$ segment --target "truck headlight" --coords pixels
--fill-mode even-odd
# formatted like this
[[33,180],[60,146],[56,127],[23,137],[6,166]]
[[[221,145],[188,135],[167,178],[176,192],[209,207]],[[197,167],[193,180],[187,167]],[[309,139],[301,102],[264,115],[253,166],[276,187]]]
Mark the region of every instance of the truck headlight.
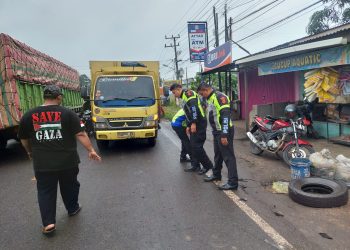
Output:
[[95,128],[98,129],[107,129],[108,127],[108,125],[107,124],[102,122],[97,122],[99,123],[95,123]]
[[156,114],[154,115],[149,116],[145,119],[145,123],[144,126],[147,127],[155,127],[157,124],[158,115]]
[[103,122],[101,123],[106,123],[107,120],[103,117],[97,116],[93,116],[92,119],[93,122],[96,123]]

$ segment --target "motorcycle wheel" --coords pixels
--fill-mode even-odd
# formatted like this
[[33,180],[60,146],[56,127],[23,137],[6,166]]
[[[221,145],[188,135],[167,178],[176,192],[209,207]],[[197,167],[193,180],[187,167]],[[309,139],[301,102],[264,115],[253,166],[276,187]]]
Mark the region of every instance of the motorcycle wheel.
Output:
[[[263,150],[251,141],[250,142],[250,150],[252,154],[257,155],[261,155],[263,152]],[[258,132],[256,132],[253,134],[257,140],[260,140],[261,138]]]
[[292,144],[290,145],[288,145],[283,152],[283,159],[288,166],[291,166],[291,160],[295,158],[309,158],[310,155],[316,151],[313,148],[313,147],[306,145],[301,145],[299,146],[299,150],[301,155],[298,155],[296,151],[296,146]]

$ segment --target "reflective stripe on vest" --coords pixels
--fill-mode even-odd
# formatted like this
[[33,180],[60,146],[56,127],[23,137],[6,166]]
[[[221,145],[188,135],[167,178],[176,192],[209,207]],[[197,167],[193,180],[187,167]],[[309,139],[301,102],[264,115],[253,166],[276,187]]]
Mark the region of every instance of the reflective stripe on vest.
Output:
[[[225,97],[227,97],[228,103],[224,105],[221,106],[218,101],[217,93],[215,91],[208,100],[209,104],[210,103],[214,118],[216,126],[217,126],[216,130],[221,130],[220,115],[221,117],[220,112],[223,108],[229,108],[230,110],[230,101],[228,96],[225,95]],[[231,118],[230,119],[230,126],[231,128],[233,124]]]
[[185,93],[187,91],[183,91],[181,98],[184,102],[183,106],[184,105],[187,105],[187,102],[192,99],[197,98],[198,106],[199,109],[203,118],[205,117],[205,113],[201,105],[200,100],[197,93],[193,91],[192,91],[194,95],[190,97],[187,97]]
[[177,121],[177,119],[182,118],[184,118],[180,120],[183,120],[181,124],[182,124],[183,127],[186,127],[187,125],[186,120],[185,113],[183,109],[180,109],[174,116],[172,119],[172,123],[176,123]]

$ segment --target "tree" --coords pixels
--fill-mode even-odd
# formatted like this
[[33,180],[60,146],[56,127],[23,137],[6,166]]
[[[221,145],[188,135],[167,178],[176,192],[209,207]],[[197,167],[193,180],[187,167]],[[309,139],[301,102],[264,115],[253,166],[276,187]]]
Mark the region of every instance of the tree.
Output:
[[[205,82],[209,82],[209,75],[201,76],[198,72],[195,78],[195,81],[191,83],[191,89],[196,90],[201,82],[203,81]],[[219,90],[219,79],[218,74],[211,74],[210,77],[210,83],[215,89]],[[233,74],[232,73],[231,79],[232,87],[232,91],[234,91],[235,95],[233,98],[235,101],[238,97],[237,96],[237,76]],[[225,78],[225,74],[223,73],[221,73],[221,79],[222,87],[224,88]],[[223,92],[225,92],[225,91],[223,88]]]
[[90,85],[91,81],[87,75],[83,74],[79,76],[80,86],[86,86]]
[[339,25],[344,24],[350,22],[350,0],[323,0],[323,3],[326,4],[325,8],[312,14],[308,25],[306,29],[307,33],[311,35],[319,33],[329,29],[333,25]]

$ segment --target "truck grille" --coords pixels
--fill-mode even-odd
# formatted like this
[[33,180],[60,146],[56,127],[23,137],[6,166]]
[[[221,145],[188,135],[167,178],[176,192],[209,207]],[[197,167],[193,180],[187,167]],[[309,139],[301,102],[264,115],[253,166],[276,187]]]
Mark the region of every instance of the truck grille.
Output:
[[123,129],[129,128],[133,128],[142,126],[143,120],[142,118],[116,118],[114,119],[109,119],[108,121],[110,126],[114,128],[125,128]]

